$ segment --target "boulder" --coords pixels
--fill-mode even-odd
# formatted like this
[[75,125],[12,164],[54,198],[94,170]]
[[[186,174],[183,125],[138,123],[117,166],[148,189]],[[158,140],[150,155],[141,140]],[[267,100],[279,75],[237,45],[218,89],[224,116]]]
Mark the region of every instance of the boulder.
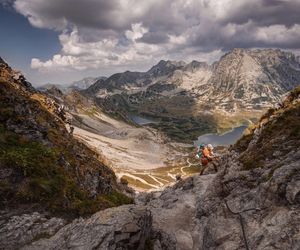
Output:
[[143,206],[127,205],[108,209],[99,212],[86,219],[81,218],[75,220],[70,224],[64,227],[60,230],[52,237],[48,239],[42,239],[22,248],[28,250],[37,249],[75,249],[90,250],[88,249],[100,250],[105,249],[109,250],[122,249],[135,249],[140,250],[145,249],[146,244],[148,244],[151,236],[152,218],[150,211]]
[[6,218],[7,216],[3,213],[1,213],[0,226],[0,249],[16,249],[37,239],[45,237],[49,237],[56,233],[59,229],[63,227],[66,223],[64,219],[53,217],[50,218],[46,215],[36,212],[29,214],[16,215]]

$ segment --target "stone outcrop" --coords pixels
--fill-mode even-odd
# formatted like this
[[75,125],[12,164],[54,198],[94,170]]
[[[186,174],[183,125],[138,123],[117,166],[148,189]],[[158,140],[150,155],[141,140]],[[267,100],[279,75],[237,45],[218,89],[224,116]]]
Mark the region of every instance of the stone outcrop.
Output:
[[142,204],[147,206],[151,212],[153,217],[153,233],[152,237],[153,243],[156,247],[155,249],[173,250],[174,249],[198,249],[199,243],[199,225],[197,217],[196,219],[197,209],[197,201],[199,196],[203,196],[214,177],[213,173],[212,175],[200,176],[191,177],[183,181],[178,182],[175,186],[164,189],[166,190],[141,195],[137,197],[137,203]]
[[148,244],[150,244],[152,217],[150,212],[147,208],[140,206],[128,205],[109,209],[99,212],[87,219],[77,219],[60,230],[52,237],[48,239],[42,239],[22,248],[27,250],[36,249],[82,249],[86,250],[90,249],[109,250],[120,249],[129,250],[133,249],[140,250],[146,249]]
[[[1,212],[0,229],[0,240],[1,244],[0,249],[7,249],[5,250],[13,249],[17,249],[21,247],[30,242],[38,240],[40,238],[49,237],[53,235],[61,228],[67,223],[65,219],[59,218],[46,216],[37,212],[29,214],[16,215],[8,216]],[[5,217],[2,216],[5,215]]]

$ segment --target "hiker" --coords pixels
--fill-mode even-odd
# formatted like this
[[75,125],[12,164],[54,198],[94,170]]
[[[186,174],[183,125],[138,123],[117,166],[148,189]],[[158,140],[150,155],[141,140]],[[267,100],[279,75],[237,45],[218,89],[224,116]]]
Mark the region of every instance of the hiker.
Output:
[[202,175],[204,171],[208,166],[208,163],[212,163],[213,166],[215,171],[217,172],[217,166],[215,162],[214,163],[215,156],[213,152],[213,146],[210,144],[206,146],[203,143],[200,147],[201,150],[202,148],[202,152],[201,163],[203,167],[200,173],[200,175]]

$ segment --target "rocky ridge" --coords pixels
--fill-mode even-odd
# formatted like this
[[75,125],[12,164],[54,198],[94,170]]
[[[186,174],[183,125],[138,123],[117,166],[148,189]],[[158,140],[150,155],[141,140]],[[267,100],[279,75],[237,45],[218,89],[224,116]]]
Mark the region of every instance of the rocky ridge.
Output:
[[[127,71],[123,73],[119,73],[95,83],[92,87],[96,96],[101,96],[101,91],[105,97],[121,91],[131,95],[137,94],[144,95],[144,98],[155,98],[155,94],[161,96],[179,95],[186,91],[190,95],[194,95],[202,101],[210,100],[211,101],[220,99],[227,97],[232,101],[238,101],[255,108],[254,104],[267,107],[279,101],[283,94],[299,85],[300,75],[300,64],[296,56],[289,52],[284,52],[278,49],[253,50],[245,49],[233,49],[211,65],[204,62],[193,61],[188,64],[184,62],[168,61],[161,60],[159,63],[146,72],[133,72]],[[156,88],[160,85],[165,86],[170,85],[170,89],[166,87]],[[164,90],[173,90],[171,93],[165,93]]]
[[[52,235],[70,219],[80,215],[90,214],[108,207],[131,203],[131,199],[124,195],[121,186],[117,184],[116,177],[113,171],[103,163],[101,156],[74,138],[72,134],[65,127],[66,118],[64,108],[52,98],[34,89],[24,76],[10,68],[2,59],[0,65],[0,198],[0,222],[1,226],[0,235],[0,245],[8,249],[14,249],[42,235]],[[15,226],[21,229],[9,231]]]
[[127,205],[115,208],[94,214],[94,215],[87,219],[78,219],[59,230],[57,234],[51,238],[35,242],[28,246],[23,247],[22,249],[93,249],[132,249],[143,250],[148,242],[151,229],[152,219],[150,211],[142,206]]

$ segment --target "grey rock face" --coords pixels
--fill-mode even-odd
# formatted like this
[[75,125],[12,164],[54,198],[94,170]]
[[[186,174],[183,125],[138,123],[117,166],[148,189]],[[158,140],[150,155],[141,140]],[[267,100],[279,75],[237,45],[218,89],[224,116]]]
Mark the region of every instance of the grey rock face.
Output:
[[46,216],[36,212],[30,214],[25,214],[18,216],[13,216],[6,219],[3,213],[1,213],[0,220],[0,249],[16,249],[29,243],[34,240],[36,240],[41,237],[50,237],[66,224],[66,221],[63,219],[54,217],[50,218]]
[[[298,192],[291,173],[295,171],[300,162],[298,160],[296,163],[287,165],[276,170],[271,180],[263,182],[263,171],[244,171],[236,172],[229,169],[224,169],[207,188],[205,193],[198,198],[197,215],[200,230],[199,249],[244,249],[247,243],[250,249],[298,249],[299,245],[300,224],[300,216],[299,203],[295,204],[293,198]],[[282,185],[293,188],[288,188],[282,193]],[[288,205],[287,200],[293,201],[293,205]],[[245,231],[245,237],[244,239],[241,222]],[[285,194],[286,198],[281,195]]]
[[178,182],[174,187],[170,187],[161,192],[155,192],[137,197],[137,202],[146,205],[153,215],[153,233],[152,238],[154,242],[154,246],[158,249],[170,250],[177,249],[183,250],[188,249],[198,249],[199,244],[198,240],[199,234],[199,228],[198,219],[196,218],[197,210],[197,198],[205,193],[207,187],[214,178],[214,173],[213,175],[197,176],[189,178],[186,180]]
[[140,250],[145,249],[145,246],[150,238],[152,219],[151,212],[142,206],[128,205],[109,209],[99,212],[86,219],[77,219],[57,232],[54,236],[48,239],[42,239],[22,248],[25,249],[80,249],[84,250],[93,249],[97,249],[101,250],[105,249],[109,250],[120,249],[135,249]]
[[218,62],[213,65],[213,73],[209,81],[215,87],[211,89],[210,95],[218,98],[229,98],[228,101],[235,101],[240,106],[249,107],[251,106],[256,108],[280,101],[282,94],[283,94],[299,85],[300,73],[300,65],[292,54],[278,50],[253,50],[235,49],[222,57]]

